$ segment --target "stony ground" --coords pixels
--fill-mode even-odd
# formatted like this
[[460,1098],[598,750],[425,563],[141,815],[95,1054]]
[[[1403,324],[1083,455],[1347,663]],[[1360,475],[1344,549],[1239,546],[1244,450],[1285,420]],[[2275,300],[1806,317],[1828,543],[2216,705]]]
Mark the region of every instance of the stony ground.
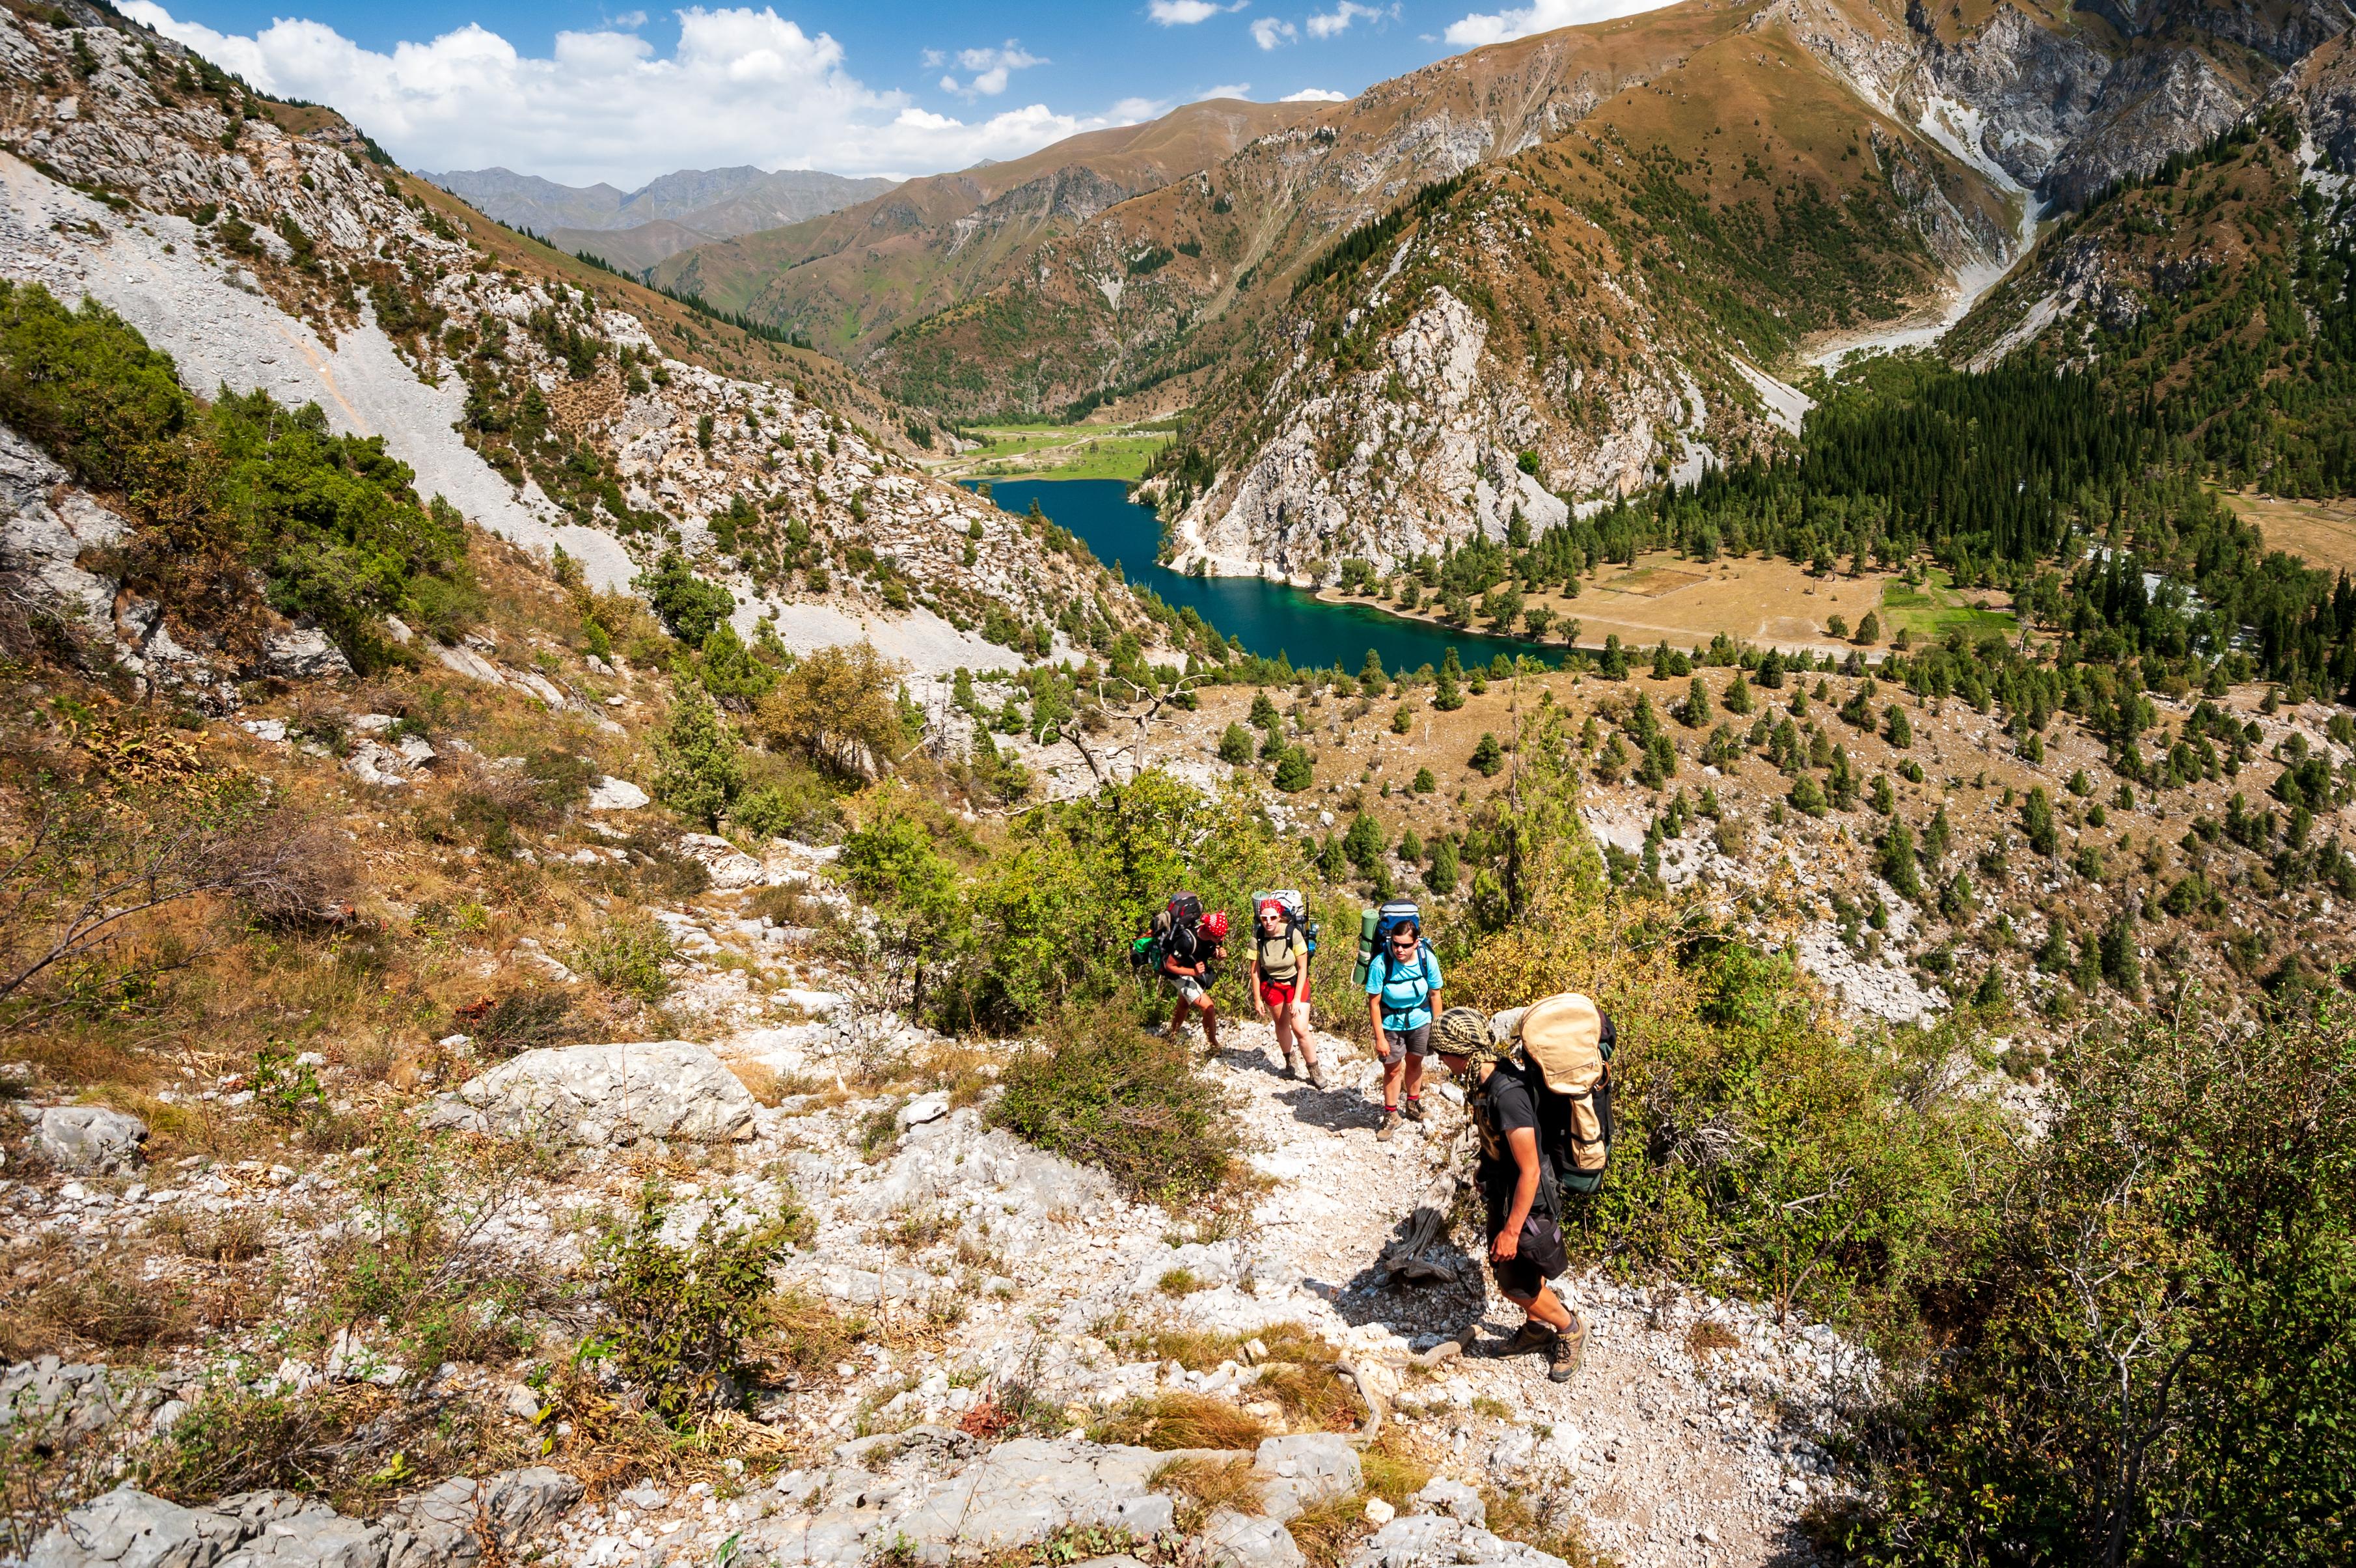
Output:
[[[1432,1088],[1430,1120],[1378,1143],[1375,1066],[1342,1038],[1321,1036],[1333,1084],[1323,1091],[1282,1075],[1265,1024],[1229,1026],[1207,1070],[1234,1101],[1265,1187],[1228,1235],[1118,1196],[1108,1180],[986,1127],[982,1102],[953,1109],[951,1090],[865,1098],[819,1089],[760,1106],[695,1046],[615,1121],[567,1120],[543,1094],[537,1133],[604,1143],[576,1149],[560,1175],[509,1185],[479,1205],[466,1241],[509,1266],[562,1279],[579,1267],[598,1217],[627,1210],[653,1167],[667,1171],[668,1239],[758,1220],[798,1200],[816,1230],[782,1267],[783,1282],[875,1328],[828,1372],[757,1393],[755,1462],[688,1486],[639,1485],[556,1507],[562,1483],[531,1469],[483,1479],[490,1493],[537,1498],[509,1545],[538,1540],[553,1561],[591,1564],[699,1561],[723,1549],[854,1568],[902,1535],[952,1556],[1005,1542],[990,1532],[1116,1524],[1143,1537],[1170,1527],[1148,1490],[1162,1460],[1079,1441],[1087,1422],[1172,1386],[1229,1397],[1281,1433],[1278,1406],[1254,1397],[1252,1356],[1192,1372],[1137,1348],[1154,1329],[1203,1329],[1242,1344],[1290,1323],[1325,1337],[1356,1368],[1409,1450],[1440,1476],[1475,1488],[1565,1500],[1593,1544],[1625,1563],[1767,1563],[1801,1552],[1795,1513],[1836,1481],[1816,1442],[1872,1374],[1871,1362],[1823,1329],[1772,1322],[1748,1307],[1589,1276],[1569,1284],[1590,1334],[1585,1366],[1569,1386],[1549,1384],[1539,1362],[1480,1357],[1519,1321],[1471,1259],[1450,1252],[1455,1277],[1422,1286],[1393,1283],[1377,1262],[1456,1145],[1463,1117],[1452,1084]],[[111,1166],[64,1183],[34,1168],[0,1187],[9,1230],[26,1245],[134,1233],[164,1219],[258,1224],[279,1271],[297,1273],[352,1203],[369,1150],[295,1169],[252,1162],[141,1170],[122,1145]],[[341,1337],[325,1359],[271,1352],[274,1328],[224,1363],[219,1347],[159,1377],[108,1380],[87,1369],[29,1362],[7,1374],[16,1410],[166,1428],[223,1375],[264,1390],[366,1380],[494,1404],[527,1435],[541,1407],[525,1379],[562,1348],[505,1369],[411,1369],[359,1337]],[[744,1029],[715,1047],[741,1079],[814,1085],[857,1071],[879,1051],[917,1055],[941,1045],[923,1031],[841,1009],[815,1023]],[[976,1440],[974,1415],[1021,1388],[1071,1424],[1061,1436],[991,1447]],[[498,1094],[541,1051],[477,1079],[426,1114],[500,1133]],[[1012,1466],[1050,1499],[1014,1521],[970,1512],[988,1463]],[[287,1516],[269,1530],[356,1531],[364,1524],[267,1499],[222,1506]],[[1254,1518],[1226,1562],[1290,1563],[1290,1539]],[[1473,1353],[1425,1369],[1417,1355],[1474,1325]],[[670,1135],[676,1154],[651,1167],[631,1120]],[[432,1498],[374,1524],[402,1562],[403,1524]],[[561,1469],[573,1453],[569,1423],[556,1423],[543,1466]]]

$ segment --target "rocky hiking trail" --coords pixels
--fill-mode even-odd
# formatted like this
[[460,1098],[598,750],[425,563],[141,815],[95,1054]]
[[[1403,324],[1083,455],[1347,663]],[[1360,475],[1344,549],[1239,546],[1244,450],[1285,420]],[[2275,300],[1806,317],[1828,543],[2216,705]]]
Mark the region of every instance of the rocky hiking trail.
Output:
[[[762,1107],[737,1080],[760,1068],[820,1083],[879,1048],[915,1055],[943,1045],[926,1031],[846,1008],[827,1019],[743,1032],[722,1043],[584,1046],[529,1051],[429,1103],[423,1120],[513,1136],[526,1124],[577,1145],[571,1173],[508,1197],[473,1238],[512,1265],[560,1275],[582,1263],[588,1217],[627,1208],[651,1171],[668,1177],[667,1241],[761,1220],[798,1201],[816,1227],[781,1266],[782,1283],[874,1327],[830,1372],[754,1393],[756,1465],[733,1459],[694,1484],[602,1489],[565,1471],[570,1423],[546,1423],[530,1368],[407,1369],[341,1335],[323,1368],[286,1357],[252,1386],[289,1391],[365,1380],[416,1398],[493,1401],[516,1422],[554,1428],[545,1464],[428,1487],[367,1522],[286,1493],[252,1493],[187,1509],[124,1487],[84,1505],[34,1545],[35,1564],[334,1563],[341,1568],[419,1568],[493,1555],[583,1564],[951,1563],[1049,1541],[1182,1551],[1199,1562],[1281,1568],[1309,1561],[1284,1524],[1310,1508],[1346,1509],[1340,1560],[1355,1567],[1558,1561],[1483,1529],[1485,1493],[1628,1565],[1805,1561],[1797,1512],[1837,1483],[1818,1444],[1874,1369],[1828,1331],[1668,1287],[1630,1287],[1593,1274],[1569,1283],[1590,1335],[1583,1369],[1568,1386],[1547,1382],[1541,1359],[1482,1358],[1520,1321],[1478,1264],[1443,1240],[1424,1252],[1438,1278],[1399,1283],[1380,1261],[1443,1169],[1461,1161],[1462,1094],[1442,1078],[1427,1087],[1430,1120],[1378,1143],[1376,1065],[1342,1038],[1319,1036],[1333,1087],[1323,1091],[1282,1074],[1267,1024],[1230,1023],[1205,1069],[1230,1098],[1263,1186],[1230,1236],[1118,1197],[1108,1178],[1021,1143],[946,1090],[864,1099],[806,1092]],[[1161,1453],[1085,1438],[1107,1414],[1179,1390],[1231,1400],[1277,1435],[1238,1454]],[[1335,1348],[1360,1389],[1356,1432],[1286,1431],[1280,1406],[1255,1395],[1269,1341],[1305,1332]],[[293,1253],[318,1244],[304,1216],[337,1204],[354,1174],[332,1158],[316,1171],[196,1181],[178,1198],[255,1217]],[[104,1369],[42,1363],[9,1371],[15,1406],[93,1425],[180,1419],[165,1389],[112,1387]],[[1261,1511],[1189,1506],[1167,1466],[1181,1457],[1253,1467]],[[1375,1496],[1359,1455],[1377,1407],[1386,1446],[1434,1475],[1399,1510]],[[17,1184],[10,1219],[53,1226],[116,1223],[145,1193],[114,1208],[81,1187],[43,1219]],[[1175,1329],[1233,1352],[1193,1370],[1142,1346]],[[1067,1430],[998,1442],[1014,1404]],[[1446,1342],[1477,1324],[1470,1355]]]

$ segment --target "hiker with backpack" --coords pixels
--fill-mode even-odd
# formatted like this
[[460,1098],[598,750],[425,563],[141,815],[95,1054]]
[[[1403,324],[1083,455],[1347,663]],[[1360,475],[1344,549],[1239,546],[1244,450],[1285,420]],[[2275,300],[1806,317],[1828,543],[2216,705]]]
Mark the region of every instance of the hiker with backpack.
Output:
[[1228,920],[1224,910],[1204,912],[1197,896],[1183,893],[1171,898],[1163,910],[1154,916],[1142,950],[1175,1002],[1168,1033],[1173,1040],[1182,1035],[1190,1009],[1201,1012],[1208,1049],[1217,1051],[1215,1007],[1210,992],[1213,962],[1224,956]]
[[1609,1062],[1616,1042],[1612,1022],[1585,995],[1563,993],[1493,1020],[1472,1008],[1451,1008],[1438,1020],[1434,1050],[1450,1074],[1467,1084],[1467,1111],[1480,1140],[1475,1181],[1483,1201],[1491,1270],[1502,1294],[1524,1308],[1526,1319],[1515,1336],[1487,1350],[1493,1358],[1543,1352],[1551,1381],[1567,1382],[1574,1376],[1583,1356],[1585,1326],[1549,1284],[1569,1263],[1559,1221],[1565,1197],[1596,1191],[1609,1161],[1612,1128]]
[[1384,1069],[1383,1109],[1376,1136],[1379,1141],[1390,1141],[1402,1119],[1423,1122],[1426,1114],[1420,1097],[1425,1058],[1430,1050],[1431,1027],[1444,981],[1436,956],[1422,936],[1419,915],[1413,904],[1398,903],[1376,911],[1370,944],[1362,938],[1365,967],[1364,983],[1377,1052]]
[[1310,969],[1314,949],[1301,895],[1289,890],[1255,896],[1257,929],[1248,990],[1255,1016],[1272,1016],[1276,1041],[1288,1078],[1306,1079],[1321,1090],[1328,1086],[1311,1033]]

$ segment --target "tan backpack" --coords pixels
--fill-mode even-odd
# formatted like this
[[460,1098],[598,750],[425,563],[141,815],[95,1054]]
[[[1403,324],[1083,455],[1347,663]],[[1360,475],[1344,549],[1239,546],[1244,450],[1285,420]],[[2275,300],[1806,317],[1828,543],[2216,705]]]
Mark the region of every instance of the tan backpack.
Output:
[[1537,1096],[1541,1141],[1563,1195],[1587,1195],[1597,1191],[1609,1163],[1614,1131],[1611,1061],[1616,1044],[1615,1026],[1591,998],[1569,992],[1546,998],[1525,1010],[1515,1026],[1515,1039],[1547,1092]]

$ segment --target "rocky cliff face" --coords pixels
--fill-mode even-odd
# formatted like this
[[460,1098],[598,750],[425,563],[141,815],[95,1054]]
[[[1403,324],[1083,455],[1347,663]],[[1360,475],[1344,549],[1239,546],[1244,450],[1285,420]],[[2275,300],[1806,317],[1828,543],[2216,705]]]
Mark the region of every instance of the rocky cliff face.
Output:
[[2159,169],[2140,186],[2118,189],[2046,237],[2033,255],[1959,326],[1944,348],[1954,361],[1982,370],[2014,357],[2092,371],[2166,403],[2177,427],[2226,482],[2291,495],[2339,493],[2348,378],[2342,263],[2349,228],[2340,195],[2356,166],[2356,58],[2345,35],[2321,46],[2282,75],[2254,113],[2224,137]]

